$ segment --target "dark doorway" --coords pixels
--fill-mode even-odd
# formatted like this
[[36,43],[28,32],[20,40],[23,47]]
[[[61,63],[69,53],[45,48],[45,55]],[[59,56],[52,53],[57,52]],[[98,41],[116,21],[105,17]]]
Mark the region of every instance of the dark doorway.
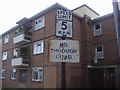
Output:
[[93,88],[115,88],[116,87],[115,78],[115,73],[114,68],[106,68],[104,69],[90,69],[89,71],[90,75],[89,79],[90,77],[90,87]]
[[73,77],[71,78],[70,87],[73,88],[80,88],[80,78],[78,77]]
[[27,69],[19,69],[19,82],[21,83],[25,83],[27,80]]
[[105,69],[104,72],[104,79],[105,83],[104,81],[105,85],[105,88],[115,88],[116,87],[115,78],[115,73],[114,68],[107,68],[109,69]]

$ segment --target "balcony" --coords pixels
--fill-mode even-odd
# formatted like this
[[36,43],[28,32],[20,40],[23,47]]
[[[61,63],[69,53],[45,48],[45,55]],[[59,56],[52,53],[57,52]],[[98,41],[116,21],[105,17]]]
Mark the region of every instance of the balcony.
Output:
[[23,57],[19,57],[17,58],[13,58],[11,64],[12,66],[21,67],[28,67],[29,65],[29,60],[23,58]]
[[14,44],[18,44],[23,43],[21,44],[29,43],[31,38],[31,28],[27,27],[21,27],[21,28],[15,31],[14,33],[14,37],[13,42]]
[[31,38],[30,37],[24,34],[20,34],[20,35],[14,37],[13,43],[15,44],[20,43],[29,43],[30,41],[31,40],[27,38]]

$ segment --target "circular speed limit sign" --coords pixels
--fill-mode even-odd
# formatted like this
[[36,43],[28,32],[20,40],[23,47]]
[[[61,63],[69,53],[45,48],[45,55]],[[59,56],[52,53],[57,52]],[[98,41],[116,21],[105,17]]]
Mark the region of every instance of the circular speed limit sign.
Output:
[[56,26],[56,36],[60,36],[63,37],[61,36],[66,35],[66,37],[72,37],[72,22],[68,21],[66,21],[58,20]]

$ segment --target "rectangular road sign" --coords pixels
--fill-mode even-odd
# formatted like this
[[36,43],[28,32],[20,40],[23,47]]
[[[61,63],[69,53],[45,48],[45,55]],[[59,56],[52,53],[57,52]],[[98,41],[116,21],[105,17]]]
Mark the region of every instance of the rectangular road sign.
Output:
[[52,62],[66,62],[77,63],[81,60],[79,60],[79,54],[80,56],[79,51],[79,42],[74,40],[51,40],[49,43],[49,61]]
[[72,11],[69,10],[57,9],[57,14],[56,19],[59,20],[66,20],[64,21],[68,20],[66,21],[72,21]]
[[72,38],[72,11],[69,10],[57,9],[56,16],[56,36],[63,37],[63,36],[67,37]]
[[66,21],[58,20],[56,24],[56,36],[58,36],[62,37],[64,35],[67,37],[72,37],[72,22]]

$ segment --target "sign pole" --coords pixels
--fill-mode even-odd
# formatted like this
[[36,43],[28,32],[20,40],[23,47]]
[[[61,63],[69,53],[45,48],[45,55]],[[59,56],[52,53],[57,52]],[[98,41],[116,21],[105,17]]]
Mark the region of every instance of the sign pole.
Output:
[[[65,62],[61,62],[61,88],[66,88],[66,63]],[[61,37],[63,41],[64,40],[65,40],[66,35],[64,35]]]
[[[60,36],[62,40],[65,40],[66,37],[72,37],[72,11],[63,9],[57,9],[56,17],[57,21],[56,26],[56,36]],[[61,88],[66,88],[66,63],[65,62],[61,62]]]
[[61,62],[61,88],[66,88],[66,63],[65,62]]

